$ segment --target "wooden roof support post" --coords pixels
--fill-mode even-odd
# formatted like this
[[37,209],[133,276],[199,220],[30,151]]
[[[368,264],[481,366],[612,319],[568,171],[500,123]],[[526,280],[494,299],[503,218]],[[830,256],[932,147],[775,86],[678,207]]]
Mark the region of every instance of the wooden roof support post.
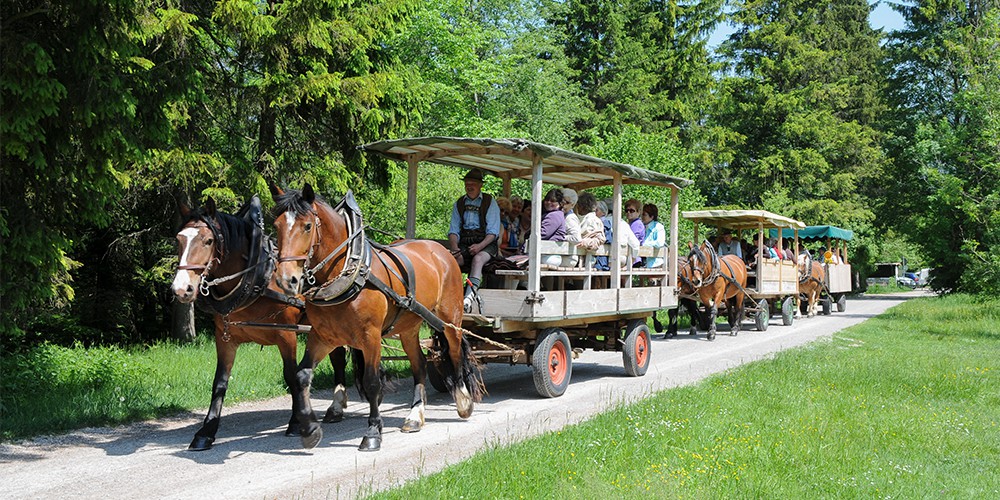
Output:
[[540,250],[540,226],[542,218],[542,160],[540,156],[532,153],[532,193],[531,228],[529,244],[529,259],[528,288],[529,292],[540,292],[541,255]]
[[405,237],[409,239],[415,238],[415,220],[417,183],[418,177],[417,173],[419,161],[412,158],[407,158],[407,164],[408,168],[407,173],[407,205]]
[[779,291],[781,291],[781,284],[784,280],[783,271],[784,266],[780,262],[784,260],[783,247],[782,228],[778,226],[777,231],[777,238],[778,238],[776,243],[779,247],[776,251],[776,253],[779,253],[779,267],[778,265],[779,273]]
[[505,172],[498,175],[502,180],[502,196],[509,199],[511,195],[511,176],[509,172]]
[[671,213],[670,220],[671,230],[669,246],[670,246],[667,257],[669,260],[667,264],[670,281],[661,285],[675,287],[678,279],[678,272],[677,261],[679,249],[678,248],[678,234],[679,230],[678,225],[679,221],[678,217],[679,213],[679,189],[675,187],[671,187]]
[[758,237],[757,266],[756,273],[757,271],[756,287],[755,291],[760,293],[762,288],[763,274],[763,256],[764,240],[763,223],[758,221],[758,231],[757,235]]
[[616,173],[613,178],[612,237],[611,251],[609,257],[611,288],[618,289],[621,285],[621,263],[619,257],[620,243],[625,235],[619,235],[620,222],[622,218],[622,178],[620,173]]

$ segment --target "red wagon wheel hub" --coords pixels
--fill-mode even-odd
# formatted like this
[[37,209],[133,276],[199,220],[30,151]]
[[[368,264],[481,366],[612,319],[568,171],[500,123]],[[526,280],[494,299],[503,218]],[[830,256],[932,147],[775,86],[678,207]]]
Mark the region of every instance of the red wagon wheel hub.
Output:
[[568,368],[566,347],[560,342],[556,342],[551,349],[548,356],[549,360],[548,367],[550,379],[554,385],[558,385],[562,384],[567,374]]
[[640,334],[636,338],[634,355],[635,353],[636,364],[639,366],[645,366],[647,362],[647,358],[649,354],[648,336]]

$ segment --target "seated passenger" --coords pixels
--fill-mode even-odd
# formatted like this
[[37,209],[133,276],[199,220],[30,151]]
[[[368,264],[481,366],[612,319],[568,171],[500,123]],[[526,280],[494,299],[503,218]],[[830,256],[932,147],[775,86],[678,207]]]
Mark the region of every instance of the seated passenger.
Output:
[[[642,245],[657,248],[663,248],[666,244],[666,233],[663,224],[658,221],[658,208],[655,204],[649,203],[643,206],[641,218],[644,224],[645,232]],[[664,260],[661,256],[660,257],[647,258],[645,264],[645,268],[659,268],[663,267]]]
[[[575,214],[574,210],[578,201],[578,196],[575,190],[567,188],[560,189],[563,196],[562,207],[565,217],[565,222],[566,232],[565,241],[573,243],[578,243],[581,239],[581,225],[580,218]],[[562,263],[562,267],[575,267],[578,262],[579,256],[573,255],[571,256],[563,256]]]
[[577,245],[577,247],[593,250],[597,249],[606,242],[605,229],[602,221],[599,217],[595,210],[598,203],[593,194],[585,192],[580,194],[576,209],[583,218],[580,224],[580,241]]
[[771,238],[765,241],[765,246],[766,252],[764,257],[769,259],[780,260],[779,250],[781,249],[776,248],[777,244],[777,240],[775,238]]
[[741,259],[743,259],[743,252],[739,241],[733,239],[731,230],[727,229],[723,229],[720,242],[718,243],[717,252],[720,256],[729,255],[735,255]]
[[471,169],[464,178],[466,194],[454,202],[448,236],[450,248],[460,267],[470,265],[463,304],[466,312],[471,312],[474,303],[479,304],[478,290],[481,283],[483,266],[498,254],[498,243],[501,227],[499,206],[491,196],[482,192],[483,174],[480,169]]
[[[562,209],[563,199],[562,192],[558,189],[551,189],[546,195],[542,201],[543,214],[539,230],[539,235],[541,240],[550,241],[565,241],[566,232],[565,223],[565,215]],[[541,256],[542,263],[556,268],[562,264],[562,257],[559,255],[543,255]]]
[[497,197],[496,202],[500,209],[501,215],[501,233],[499,239],[499,249],[502,257],[508,257],[518,253],[517,231],[516,227],[517,221],[511,218],[511,204],[509,200],[503,197]]

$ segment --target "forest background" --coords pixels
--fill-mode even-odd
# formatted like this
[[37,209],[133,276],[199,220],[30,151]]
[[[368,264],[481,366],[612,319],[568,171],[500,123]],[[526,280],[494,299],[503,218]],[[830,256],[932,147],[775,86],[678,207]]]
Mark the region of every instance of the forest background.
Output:
[[[852,262],[864,278],[876,261],[908,259],[911,267],[933,267],[935,289],[983,294],[1000,292],[1000,15],[997,0],[919,0],[890,4],[903,18],[902,28],[888,33],[870,27],[867,0],[502,0],[326,0],[9,0],[0,5],[0,169],[0,339],[4,353],[41,343],[144,344],[170,337],[172,317],[191,313],[172,301],[168,285],[176,265],[177,200],[200,203],[210,196],[230,212],[255,193],[269,204],[268,181],[296,189],[308,181],[332,201],[353,188],[371,225],[389,233],[404,234],[405,173],[399,166],[361,155],[355,146],[372,141],[410,136],[521,137],[696,180],[682,195],[682,210],[709,207],[766,209],[814,224],[832,224],[854,230]],[[418,205],[417,237],[444,238],[451,204],[462,192],[461,171],[426,165],[420,172]],[[625,195],[666,205],[664,194],[635,187]],[[707,43],[722,22],[732,33],[716,48]],[[514,194],[528,194],[527,184],[514,184]],[[499,191],[495,178],[485,190]]]

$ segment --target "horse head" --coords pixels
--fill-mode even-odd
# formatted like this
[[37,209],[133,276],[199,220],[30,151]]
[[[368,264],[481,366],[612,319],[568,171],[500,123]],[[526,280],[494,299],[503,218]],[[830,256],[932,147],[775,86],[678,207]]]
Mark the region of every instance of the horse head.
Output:
[[798,268],[800,277],[808,277],[811,273],[811,257],[806,253],[799,253],[797,260]]
[[176,234],[178,253],[178,262],[177,272],[172,284],[172,291],[179,302],[187,304],[195,300],[205,277],[209,274],[214,263],[219,262],[224,252],[223,243],[219,230],[215,202],[210,197],[201,210],[194,210],[182,201],[177,205],[183,221],[181,228]]
[[681,256],[678,259],[678,267],[677,286],[681,293],[693,293],[695,288],[692,281],[692,275],[688,258]]
[[271,185],[272,198],[276,204],[274,225],[276,229],[278,250],[278,261],[276,267],[276,281],[280,288],[291,295],[298,295],[311,283],[305,283],[312,278],[308,273],[310,264],[320,242],[320,230],[321,222],[316,208],[317,198],[310,184],[306,183],[301,191],[293,190],[284,191],[275,185]]

